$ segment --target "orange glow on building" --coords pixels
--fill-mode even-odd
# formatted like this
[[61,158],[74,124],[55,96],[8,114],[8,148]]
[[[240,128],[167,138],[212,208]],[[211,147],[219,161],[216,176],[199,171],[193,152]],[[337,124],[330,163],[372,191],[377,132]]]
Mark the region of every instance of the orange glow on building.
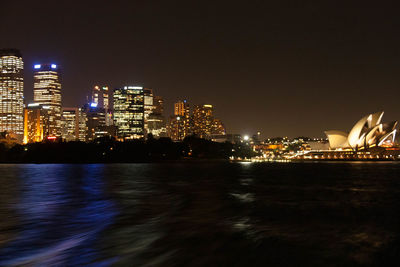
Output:
[[49,123],[48,124],[49,116],[49,108],[45,106],[36,104],[32,105],[28,105],[28,107],[24,109],[24,137],[23,141],[25,144],[28,143],[39,142],[43,141],[44,136],[48,135],[48,131]]

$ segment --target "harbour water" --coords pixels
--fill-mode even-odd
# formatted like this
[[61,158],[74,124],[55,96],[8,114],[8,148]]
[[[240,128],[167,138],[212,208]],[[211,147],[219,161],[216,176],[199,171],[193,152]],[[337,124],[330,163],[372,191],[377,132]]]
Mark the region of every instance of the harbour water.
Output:
[[396,162],[374,163],[345,162],[335,163],[267,163],[182,162],[183,163],[108,164],[70,165],[66,164],[40,165],[0,165],[0,266],[358,266],[389,266],[397,262],[400,249],[400,164]]

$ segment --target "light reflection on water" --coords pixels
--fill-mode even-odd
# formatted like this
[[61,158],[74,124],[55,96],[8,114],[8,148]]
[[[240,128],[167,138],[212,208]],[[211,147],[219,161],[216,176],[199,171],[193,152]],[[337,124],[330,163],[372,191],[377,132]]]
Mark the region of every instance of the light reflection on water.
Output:
[[53,165],[0,165],[0,215],[3,219],[0,223],[0,266],[227,266],[267,266],[297,265],[314,266],[339,265],[386,265],[398,257],[397,252],[400,248],[400,194],[399,164],[284,164],[188,163],[165,164]]
[[14,237],[1,251],[0,266],[36,265],[41,266],[80,266],[89,264],[96,256],[95,242],[98,238],[99,233],[111,224],[116,214],[114,204],[104,196],[104,189],[102,165],[21,165],[17,167],[19,172],[18,176],[13,178],[18,180],[20,190],[16,202],[7,203],[15,212],[15,220],[18,225],[18,232]]

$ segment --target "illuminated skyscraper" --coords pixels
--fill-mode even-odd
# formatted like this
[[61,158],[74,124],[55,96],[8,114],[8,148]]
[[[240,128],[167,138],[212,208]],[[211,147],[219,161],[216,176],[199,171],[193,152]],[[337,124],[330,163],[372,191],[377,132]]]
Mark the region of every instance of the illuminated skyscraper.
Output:
[[110,108],[109,103],[109,87],[107,86],[94,86],[93,90],[92,91],[91,102],[92,106],[97,106],[95,107],[103,108],[107,110]]
[[85,104],[82,110],[86,114],[87,120],[87,132],[86,141],[92,141],[98,138],[108,136],[112,136],[112,137],[116,136],[116,131],[112,121],[111,120],[111,113],[105,109],[97,106],[93,104]]
[[148,121],[149,116],[153,113],[154,108],[153,101],[153,94],[152,89],[144,88],[144,129],[146,134],[150,133],[149,132]]
[[189,117],[189,105],[186,100],[182,100],[184,101],[179,101],[174,104],[174,115],[179,116],[185,117]]
[[24,107],[23,102],[23,90],[24,86],[23,79],[23,62],[21,54],[18,50],[10,49],[5,50],[0,50],[0,132],[10,132],[15,133],[20,142],[22,141],[24,132],[24,125],[23,112]]
[[44,106],[39,104],[33,103],[28,105],[24,110],[24,143],[41,142],[45,138],[49,137],[49,121],[50,109],[48,106]]
[[163,116],[160,114],[152,113],[154,114],[150,114],[147,120],[148,128],[148,133],[150,133],[154,136],[152,137],[167,137],[167,132],[165,120],[164,116]]
[[83,112],[81,108],[65,108],[65,106],[62,110],[62,138],[68,141],[82,141],[82,142],[86,141],[87,127],[87,120],[86,113]]
[[190,112],[189,105],[186,100],[182,100],[184,101],[179,101],[174,104],[174,116],[171,117],[169,127],[169,137],[175,141],[179,141],[182,140],[191,133],[190,120]]
[[150,133],[155,137],[167,137],[167,132],[165,118],[163,115],[163,98],[160,96],[153,96],[153,102],[152,113],[148,116],[147,121],[148,132],[146,133]]
[[213,115],[213,106],[211,105],[195,105],[193,110],[192,123],[192,127],[193,133],[201,138],[210,138],[210,137],[212,133],[212,128],[214,120]]
[[89,102],[84,107],[84,111],[87,115],[88,121],[88,130],[87,141],[91,141],[98,137],[102,137],[106,135],[114,136],[113,132],[115,132],[112,127],[113,123],[112,113],[110,99],[109,86],[94,86],[91,97],[89,97]]
[[54,64],[35,64],[34,67],[34,101],[35,103],[44,105],[50,107],[49,116],[49,135],[52,136],[61,137],[61,86],[59,74],[58,70],[58,66]]
[[124,86],[126,87],[115,89],[113,97],[114,103],[114,123],[117,128],[117,134],[120,139],[136,139],[144,137],[144,92],[143,87],[139,86]]
[[168,127],[168,134],[170,138],[174,141],[182,141],[185,137],[184,128],[184,124],[183,117],[179,116],[171,116]]
[[156,114],[163,115],[164,111],[164,101],[162,97],[160,96],[154,96],[153,102],[154,108],[153,113]]
[[213,135],[225,135],[226,133],[225,127],[221,120],[216,118],[215,117],[212,124],[211,133]]

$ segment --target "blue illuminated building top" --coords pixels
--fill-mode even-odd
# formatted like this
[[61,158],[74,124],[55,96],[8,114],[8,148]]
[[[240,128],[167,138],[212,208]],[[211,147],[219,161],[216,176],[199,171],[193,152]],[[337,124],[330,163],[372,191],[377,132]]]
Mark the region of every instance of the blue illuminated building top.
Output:
[[35,70],[43,69],[44,70],[52,70],[57,69],[58,66],[57,65],[52,63],[53,64],[35,64],[34,67]]

